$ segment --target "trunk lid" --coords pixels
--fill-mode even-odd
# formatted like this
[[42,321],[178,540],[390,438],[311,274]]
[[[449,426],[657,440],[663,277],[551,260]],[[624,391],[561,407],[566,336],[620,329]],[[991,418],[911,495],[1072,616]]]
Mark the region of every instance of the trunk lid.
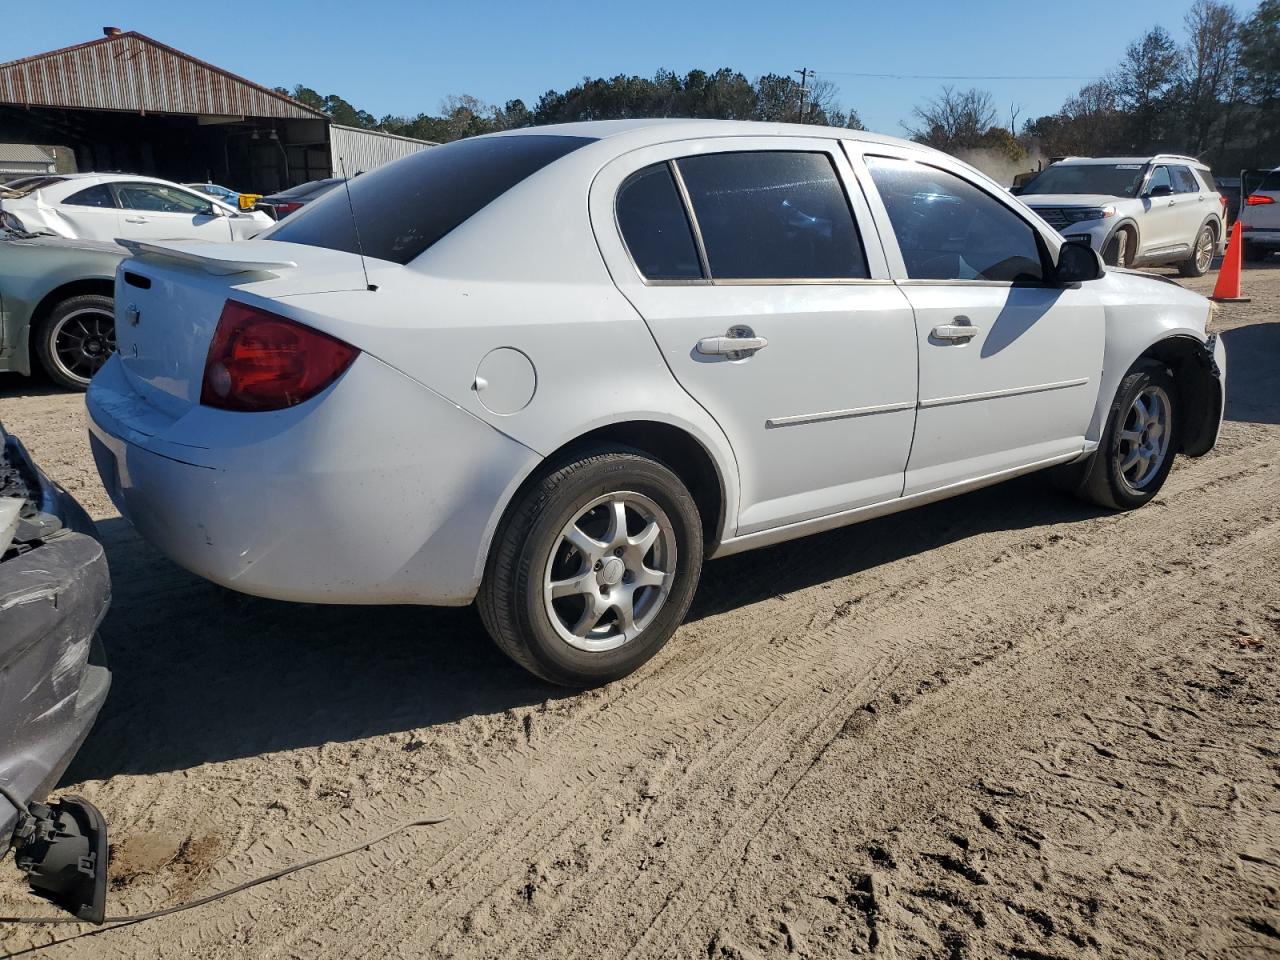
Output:
[[[221,244],[186,241],[127,244],[134,255],[124,260],[117,271],[115,292],[117,352],[133,390],[168,418],[178,418],[199,402],[207,351],[226,300],[235,298],[288,317],[288,303],[275,302],[277,298],[306,294],[366,289],[365,275],[358,255],[323,248],[263,240]],[[369,282],[375,283],[398,265],[369,260]]]

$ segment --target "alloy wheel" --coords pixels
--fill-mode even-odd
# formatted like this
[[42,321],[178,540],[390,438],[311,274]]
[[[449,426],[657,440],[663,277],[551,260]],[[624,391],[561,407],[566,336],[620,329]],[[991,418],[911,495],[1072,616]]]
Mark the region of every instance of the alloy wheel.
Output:
[[114,316],[98,308],[86,307],[68,313],[57,321],[49,333],[51,349],[50,356],[64,376],[86,384],[116,349]]
[[1133,400],[1119,435],[1115,456],[1118,475],[1124,484],[1135,493],[1140,493],[1159,472],[1168,454],[1171,428],[1171,410],[1169,398],[1164,389],[1153,384],[1144,388]]
[[1214,237],[1212,231],[1207,228],[1202,231],[1197,240],[1196,253],[1196,260],[1197,268],[1201,273],[1207,272],[1211,265],[1213,257]]
[[622,491],[602,495],[585,506],[562,528],[553,545],[543,577],[545,611],[560,638],[577,649],[596,652],[614,649],[638,637],[653,621],[669,595],[676,571],[676,538],[670,518],[653,500],[636,492]]

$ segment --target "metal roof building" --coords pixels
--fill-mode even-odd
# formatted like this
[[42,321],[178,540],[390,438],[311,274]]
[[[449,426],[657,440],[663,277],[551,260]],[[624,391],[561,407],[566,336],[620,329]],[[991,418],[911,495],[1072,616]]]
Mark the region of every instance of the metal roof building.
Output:
[[235,75],[142,34],[107,27],[101,39],[0,64],[0,141],[34,144],[63,143],[74,149],[80,170],[115,170],[159,176],[181,181],[212,180],[237,189],[267,192],[337,173],[339,148],[350,172],[369,169],[431,144],[374,132],[336,126],[323,114],[277,91]]
[[53,173],[56,167],[55,158],[40,146],[23,144],[0,143],[0,183],[10,179],[37,174]]

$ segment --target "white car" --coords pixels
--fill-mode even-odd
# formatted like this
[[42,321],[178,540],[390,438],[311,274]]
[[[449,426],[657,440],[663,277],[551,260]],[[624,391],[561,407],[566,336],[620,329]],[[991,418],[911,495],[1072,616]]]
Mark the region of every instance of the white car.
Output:
[[1053,163],[1020,190],[1019,197],[1067,238],[1082,238],[1101,253],[1106,264],[1125,266],[1177,265],[1183,276],[1200,276],[1207,272],[1225,236],[1226,197],[1218,192],[1208,167],[1193,158],[1169,155],[1141,158],[1069,158]]
[[92,446],[104,485],[123,515],[166,554],[196,573],[239,591],[302,602],[464,604],[474,601],[498,645],[532,672],[562,684],[597,684],[626,674],[655,653],[686,615],[703,561],[905,509],[1043,468],[1060,467],[1060,482],[1111,508],[1135,508],[1156,495],[1178,452],[1200,456],[1214,445],[1223,411],[1225,351],[1206,331],[1210,302],[1164,279],[1104,269],[1095,252],[1061,237],[990,179],[941,152],[857,131],[740,122],[649,120],[600,122],[503,132],[437,147],[367,173],[245,244],[139,243],[117,272],[118,348],[87,391]]
[[1245,260],[1259,261],[1280,248],[1280,168],[1276,168],[1267,174],[1257,188],[1248,195],[1242,203],[1239,220],[1243,242],[1243,256]]
[[252,238],[272,225],[271,218],[260,212],[242,212],[228,204],[178,184],[149,177],[115,174],[63,174],[29,179],[0,198],[0,223],[20,232],[50,234],[67,238],[110,242],[121,238],[137,240],[194,239],[228,241]]

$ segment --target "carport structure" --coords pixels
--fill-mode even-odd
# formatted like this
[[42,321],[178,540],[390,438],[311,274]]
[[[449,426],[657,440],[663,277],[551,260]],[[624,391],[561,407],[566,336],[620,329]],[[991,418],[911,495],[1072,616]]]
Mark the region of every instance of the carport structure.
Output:
[[108,27],[100,39],[0,65],[0,142],[67,145],[75,151],[79,170],[131,172],[185,182],[212,180],[236,189],[267,192],[330,175],[329,117],[282,94],[218,68],[139,33]]

